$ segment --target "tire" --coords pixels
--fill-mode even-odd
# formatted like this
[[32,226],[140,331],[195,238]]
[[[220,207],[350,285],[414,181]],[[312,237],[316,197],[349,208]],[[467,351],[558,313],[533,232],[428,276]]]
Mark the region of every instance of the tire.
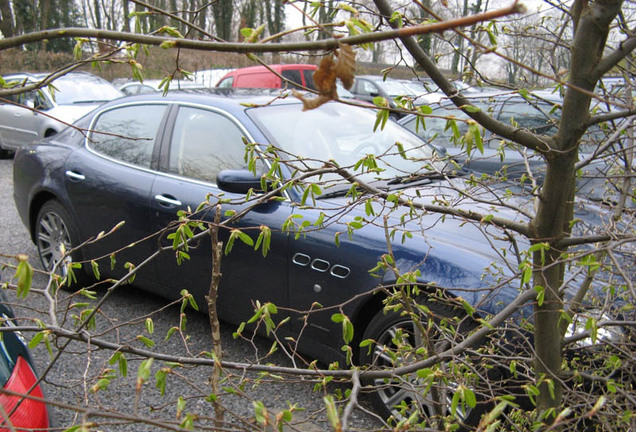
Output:
[[[391,379],[376,379],[363,382],[366,386],[372,386],[373,390],[369,395],[378,413],[387,419],[391,417],[397,421],[405,420],[417,411],[420,422],[424,421],[434,427],[438,424],[430,418],[449,415],[454,391],[458,386],[457,382],[447,381],[441,387],[438,379],[427,391],[422,379],[414,375]],[[405,351],[398,355],[396,340],[398,335],[402,334],[402,341],[408,343],[409,347],[422,347],[426,345],[421,342],[416,344],[413,320],[397,312],[384,313],[383,309],[374,316],[364,332],[363,340],[371,339],[375,343],[370,347],[361,347],[359,355],[360,365],[367,365],[373,369],[389,368],[414,362],[426,358],[419,352],[416,359],[415,349],[410,350],[405,354],[412,359],[403,360]],[[476,392],[478,403],[476,407],[463,410],[460,405],[457,409],[455,416],[462,426],[459,430],[478,425],[481,415],[488,409],[488,404],[479,403],[480,396]],[[438,323],[444,318],[460,316],[457,309],[437,303],[421,303],[429,308],[434,323]],[[434,331],[429,334],[429,339],[435,348],[443,350],[439,331]],[[474,321],[462,320],[458,332],[465,334],[469,329],[475,327]],[[428,326],[428,317],[422,316],[421,321],[425,328]],[[432,395],[439,391],[437,398]]]
[[[80,244],[79,237],[71,217],[65,208],[57,200],[52,200],[45,203],[41,208],[36,219],[35,232],[35,242],[43,268],[50,273],[55,267],[55,274],[68,279],[68,263],[73,262],[82,262],[80,251],[73,251],[70,255],[61,251],[71,251]],[[83,287],[83,283],[88,281],[83,267],[72,269],[76,280],[70,283],[67,279],[59,288],[69,291],[75,291]],[[64,258],[66,265],[55,265]]]

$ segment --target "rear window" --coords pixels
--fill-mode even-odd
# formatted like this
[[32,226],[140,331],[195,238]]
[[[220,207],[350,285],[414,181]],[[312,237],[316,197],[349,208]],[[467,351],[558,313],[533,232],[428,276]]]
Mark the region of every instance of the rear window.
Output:
[[100,153],[117,160],[146,168],[151,166],[152,156],[159,126],[166,109],[165,105],[149,105],[145,106],[135,105],[113,109],[105,112],[98,117],[89,138],[89,147]]

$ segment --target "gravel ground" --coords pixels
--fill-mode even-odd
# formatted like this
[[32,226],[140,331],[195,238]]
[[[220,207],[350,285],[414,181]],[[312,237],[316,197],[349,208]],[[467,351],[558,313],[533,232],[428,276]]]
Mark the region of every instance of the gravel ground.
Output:
[[[43,344],[32,350],[39,373],[51,368],[46,377],[46,394],[57,406],[52,408],[56,424],[62,429],[88,421],[99,422],[99,431],[154,431],[163,430],[151,421],[174,420],[177,416],[177,400],[180,395],[184,395],[185,409],[179,418],[184,419],[184,413],[193,412],[201,418],[212,417],[213,407],[202,399],[211,392],[208,380],[212,370],[204,367],[187,367],[174,369],[175,373],[168,375],[166,392],[163,397],[155,387],[154,373],[165,365],[159,361],[154,362],[150,379],[139,394],[135,391],[135,381],[140,360],[128,356],[128,377],[113,379],[106,391],[90,392],[98,377],[118,367],[108,363],[113,351],[99,350],[84,343],[73,342],[54,363]],[[130,287],[125,287],[108,299],[97,318],[94,337],[139,347],[143,347],[137,339],[137,335],[149,336],[143,325],[147,317],[152,317],[154,324],[154,351],[177,355],[193,355],[212,350],[208,316],[195,312],[187,312],[186,334],[177,332],[166,342],[165,335],[171,327],[179,326],[180,310],[177,306],[168,306],[165,300]],[[221,401],[233,415],[228,415],[227,430],[245,429],[245,422],[253,421],[252,400],[260,400],[275,413],[293,403],[305,409],[294,416],[298,421],[293,430],[310,431],[329,430],[322,404],[322,392],[313,390],[314,384],[297,380],[281,383],[271,379],[259,384],[256,375],[248,375],[249,381],[242,387],[237,387],[241,372],[228,370],[229,376],[224,386],[234,389],[235,395],[223,395]],[[0,161],[0,259],[3,281],[11,280],[14,272],[8,265],[15,264],[14,255],[27,254],[31,263],[39,268],[37,252],[17,214],[13,200],[12,177],[12,158]],[[252,343],[235,340],[232,336],[234,328],[223,324],[221,337],[225,360],[239,362],[252,361],[268,352],[272,341],[257,337]],[[26,300],[16,300],[13,292],[6,294],[23,325],[36,318],[50,322],[44,312],[49,306],[44,297],[33,292]],[[72,329],[74,309],[67,312],[61,305],[86,300],[69,297],[67,293],[61,293],[58,299],[58,322]],[[352,430],[376,430],[382,426],[377,420],[361,411],[356,411],[352,421]],[[266,361],[283,365],[291,364],[282,354],[275,354]],[[43,275],[35,274],[34,288],[43,288],[48,280]],[[84,414],[64,407],[65,405],[89,408]],[[145,417],[146,422],[130,422],[129,417]],[[110,420],[100,416],[101,412],[111,414]],[[53,354],[57,353],[56,346],[64,341],[57,341],[53,346]],[[98,298],[104,294],[106,290],[99,290]],[[336,389],[346,391],[344,386]]]

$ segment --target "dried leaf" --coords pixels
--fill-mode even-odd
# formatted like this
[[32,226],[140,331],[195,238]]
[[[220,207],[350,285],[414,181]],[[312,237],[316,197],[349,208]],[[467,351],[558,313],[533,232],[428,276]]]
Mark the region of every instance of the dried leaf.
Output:
[[335,70],[335,63],[331,54],[322,59],[318,68],[313,75],[314,84],[320,95],[329,96],[334,100],[337,96],[337,91],[336,84],[337,74]]
[[293,96],[302,101],[303,105],[303,111],[316,108],[332,100],[336,100],[338,96],[336,82],[338,78],[342,81],[345,88],[350,89],[354,83],[355,61],[355,53],[349,44],[341,44],[335,52],[337,58],[335,61],[333,55],[325,56],[316,70],[313,75],[314,84],[318,92],[318,97],[307,97],[301,93],[296,91],[292,92]]
[[336,52],[338,59],[335,69],[337,75],[341,80],[345,89],[350,89],[353,85],[355,74],[355,53],[351,46],[347,44],[340,44],[339,48]]
[[307,97],[301,93],[293,89],[292,94],[293,96],[302,101],[303,105],[303,111],[314,109],[334,99],[335,98],[325,95],[320,95],[317,97]]

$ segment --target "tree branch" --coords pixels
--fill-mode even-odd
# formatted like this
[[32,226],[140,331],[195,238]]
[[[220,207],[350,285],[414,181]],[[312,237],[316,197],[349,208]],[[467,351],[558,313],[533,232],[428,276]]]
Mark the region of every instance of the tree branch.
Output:
[[329,50],[335,49],[342,43],[357,45],[429,33],[435,33],[466,26],[522,12],[519,4],[514,2],[511,6],[466,17],[426,25],[402,28],[390,31],[368,33],[342,38],[334,38],[310,42],[266,44],[262,43],[238,43],[216,42],[145,35],[125,32],[80,28],[54,29],[29,33],[24,35],[0,40],[0,50],[17,47],[44,40],[50,40],[80,37],[129,42],[171,48],[182,48],[209,51],[245,53],[279,52],[296,51]]
[[[442,73],[437,64],[430,59],[411,35],[402,34],[397,35],[415,60],[429,76],[450,99],[460,109],[466,114],[488,130],[495,134],[541,153],[545,153],[550,150],[549,137],[543,137],[530,132],[498,121],[483,111],[465,110],[461,108],[472,105],[471,101],[462,95]],[[373,0],[380,12],[394,29],[398,27],[398,23],[390,20],[393,9],[387,0]]]

